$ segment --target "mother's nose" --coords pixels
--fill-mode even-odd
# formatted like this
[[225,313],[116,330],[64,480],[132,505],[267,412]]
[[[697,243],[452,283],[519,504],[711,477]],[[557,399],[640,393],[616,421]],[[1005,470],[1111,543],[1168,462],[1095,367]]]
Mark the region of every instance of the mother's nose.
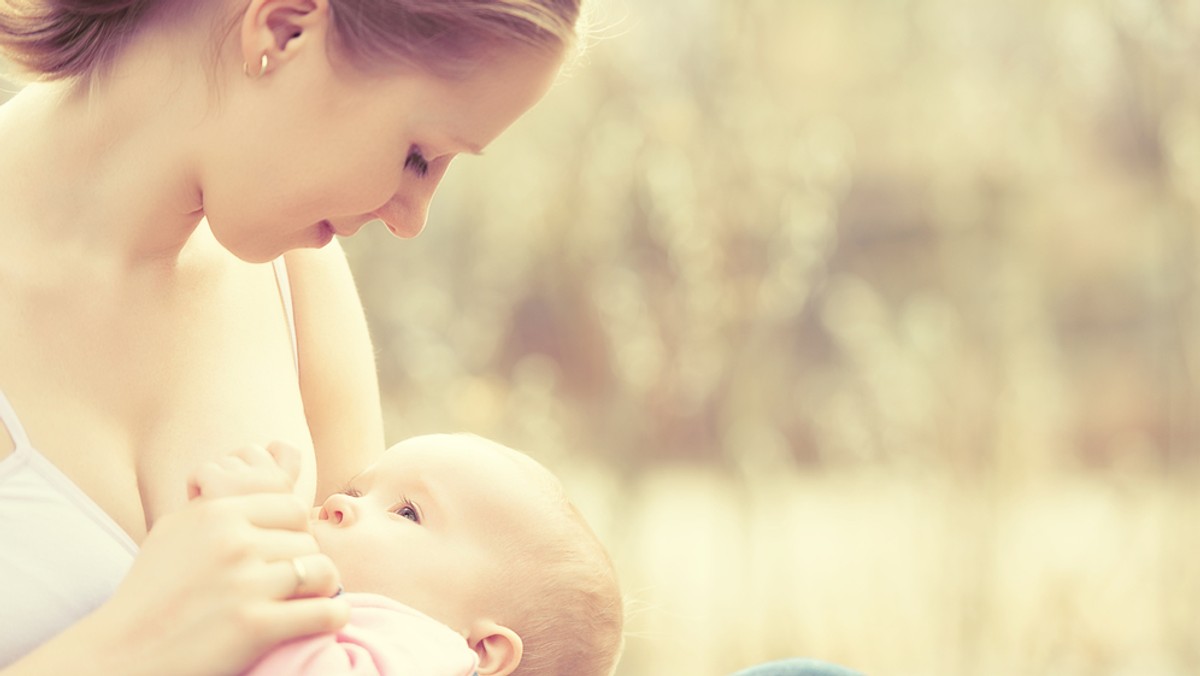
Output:
[[406,176],[404,182],[390,200],[372,214],[381,220],[394,235],[401,238],[414,238],[425,228],[429,205],[454,155],[447,155],[430,160],[425,176]]
[[404,239],[413,238],[420,234],[426,225],[429,200],[416,201],[398,192],[389,202],[372,214],[384,223],[390,232],[397,237]]
[[318,513],[317,519],[329,521],[335,525],[349,525],[354,522],[355,514],[354,498],[343,493],[336,493],[331,495],[325,500]]

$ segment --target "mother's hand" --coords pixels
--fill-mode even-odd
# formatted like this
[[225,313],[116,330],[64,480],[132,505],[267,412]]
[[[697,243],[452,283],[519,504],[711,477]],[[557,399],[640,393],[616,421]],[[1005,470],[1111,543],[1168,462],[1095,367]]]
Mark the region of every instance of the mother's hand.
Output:
[[[173,664],[169,673],[227,673],[241,670],[274,644],[293,637],[334,630],[344,624],[349,613],[344,601],[328,598],[337,591],[338,579],[334,564],[320,552],[308,528],[308,509],[294,495],[262,493],[201,501],[161,519],[150,532],[129,575],[114,596],[112,606],[118,614],[116,621],[128,627],[131,640],[157,646]],[[192,652],[192,659],[179,660],[179,654]],[[194,670],[181,668],[189,664],[200,666]]]
[[295,637],[336,630],[346,623],[349,609],[342,599],[328,598],[337,591],[338,575],[331,561],[321,553],[308,529],[308,509],[292,494],[260,493],[191,502],[178,512],[160,518],[148,534],[130,572],[107,604],[15,666],[14,673],[66,673],[49,667],[63,665],[66,650],[87,661],[86,672],[113,674],[163,674],[203,676],[240,673],[276,643]]

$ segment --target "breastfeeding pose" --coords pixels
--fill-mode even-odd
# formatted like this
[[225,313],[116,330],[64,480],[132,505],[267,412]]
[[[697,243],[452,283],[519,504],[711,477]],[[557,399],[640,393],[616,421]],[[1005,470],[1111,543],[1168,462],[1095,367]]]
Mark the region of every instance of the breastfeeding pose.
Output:
[[[340,629],[350,612],[344,599],[334,598],[340,575],[309,532],[308,509],[381,453],[384,446],[377,380],[361,303],[335,235],[350,236],[372,221],[404,238],[418,235],[437,185],[456,154],[479,152],[548,90],[573,39],[578,0],[0,0],[0,51],[30,82],[0,109],[0,600],[0,674],[224,674],[241,672],[280,641]],[[189,502],[183,487],[191,470],[239,446],[284,440],[302,450],[294,493],[241,495]]]

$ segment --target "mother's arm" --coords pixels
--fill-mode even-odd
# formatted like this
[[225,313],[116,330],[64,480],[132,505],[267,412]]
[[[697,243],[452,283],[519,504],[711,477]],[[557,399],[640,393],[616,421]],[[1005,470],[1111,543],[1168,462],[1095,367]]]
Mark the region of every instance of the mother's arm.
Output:
[[293,250],[285,255],[295,311],[301,389],[305,410],[317,457],[317,495],[320,499],[341,487],[379,455],[385,447],[378,380],[372,347],[362,306],[342,247],[335,241],[322,250]]

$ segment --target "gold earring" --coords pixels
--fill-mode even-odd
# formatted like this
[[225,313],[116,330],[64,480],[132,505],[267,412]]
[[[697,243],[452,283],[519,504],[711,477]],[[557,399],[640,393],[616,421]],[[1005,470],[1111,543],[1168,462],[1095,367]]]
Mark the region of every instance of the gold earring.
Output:
[[267,54],[264,52],[261,58],[260,66],[257,75],[251,75],[248,64],[249,63],[243,63],[243,69],[246,77],[253,79],[257,79],[263,76],[267,69],[269,63]]

